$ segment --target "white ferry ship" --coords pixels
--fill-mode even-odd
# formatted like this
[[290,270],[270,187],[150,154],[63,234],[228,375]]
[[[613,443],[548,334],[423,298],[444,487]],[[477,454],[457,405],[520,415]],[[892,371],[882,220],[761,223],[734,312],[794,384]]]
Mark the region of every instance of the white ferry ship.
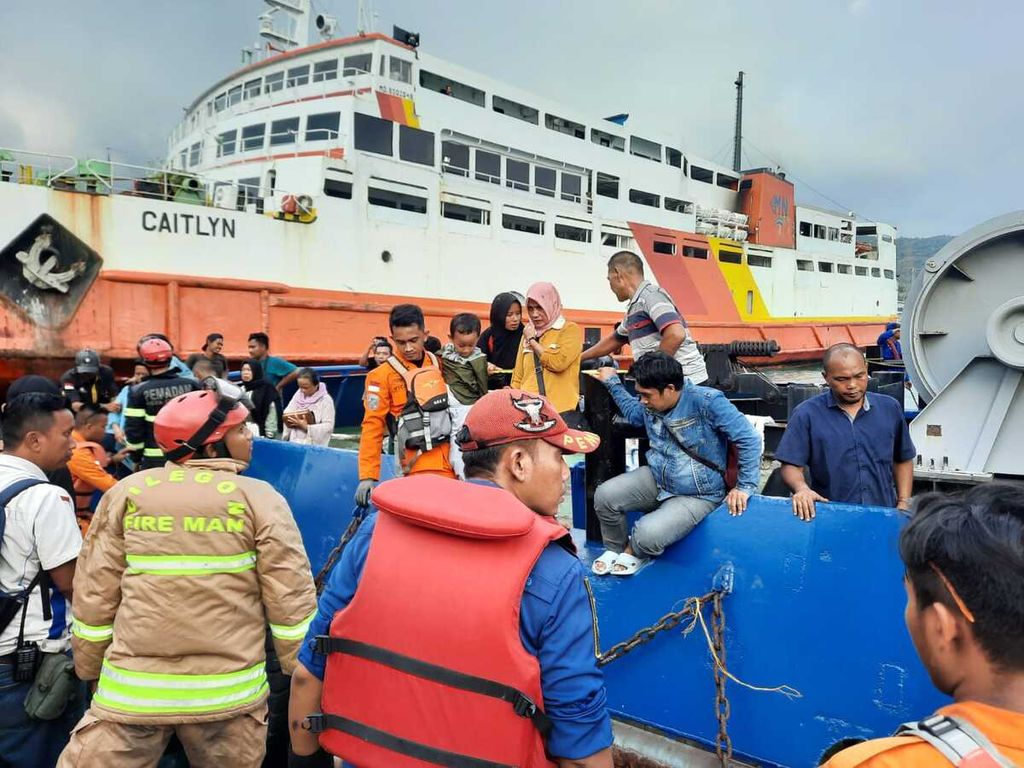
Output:
[[777,340],[780,361],[812,358],[838,340],[869,345],[897,307],[894,227],[794,202],[794,188],[783,173],[764,168],[738,172],[695,155],[644,115],[606,118],[578,110],[568,101],[536,95],[421,51],[418,36],[400,30],[335,38],[332,18],[311,16],[308,0],[265,0],[270,10],[260,19],[266,46],[247,66],[218,80],[197,97],[169,138],[167,162],[161,170],[0,147],[0,379],[68,357],[80,346],[90,345],[114,360],[131,360],[139,335],[159,329],[185,351],[196,349],[210,330],[226,335],[228,355],[243,357],[249,332],[268,331],[275,353],[303,362],[352,362],[372,335],[386,331],[386,312],[401,300],[420,303],[439,336],[457,310],[486,314],[493,295],[545,279],[558,285],[569,314],[594,339],[614,325],[623,310],[607,287],[604,265],[610,254],[626,248],[643,257],[650,276],[672,293],[700,343]]

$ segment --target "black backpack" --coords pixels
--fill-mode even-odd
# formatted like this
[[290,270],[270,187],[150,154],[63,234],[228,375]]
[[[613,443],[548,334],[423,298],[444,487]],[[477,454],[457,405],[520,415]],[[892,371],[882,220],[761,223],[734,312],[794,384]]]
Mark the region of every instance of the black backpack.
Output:
[[[22,608],[29,594],[37,585],[45,572],[41,567],[34,579],[25,589],[18,593],[7,593],[0,590],[0,631],[2,633]],[[9,503],[22,492],[30,488],[48,482],[35,478],[25,478],[15,482],[0,491],[0,545],[2,545],[6,526],[6,508]]]

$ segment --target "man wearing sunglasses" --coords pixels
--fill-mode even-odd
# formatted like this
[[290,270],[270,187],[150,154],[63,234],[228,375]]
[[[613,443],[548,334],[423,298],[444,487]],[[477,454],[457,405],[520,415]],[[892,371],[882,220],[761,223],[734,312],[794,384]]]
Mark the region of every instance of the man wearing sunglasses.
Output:
[[172,734],[177,734],[192,766],[258,767],[264,758],[268,686],[265,646],[267,624],[282,668],[289,674],[316,606],[310,566],[287,502],[266,482],[238,475],[251,458],[252,435],[238,387],[210,378],[213,389],[178,395],[159,410],[153,428],[155,440],[170,463],[131,475],[106,492],[96,512],[79,563],[72,645],[77,675],[95,686],[92,702],[61,757],[60,766],[82,768],[128,764],[123,756],[131,754],[131,765],[156,765]]
[[907,594],[906,621],[913,643],[935,686],[955,701],[921,722],[905,724],[895,737],[866,742],[840,752],[825,764],[828,768],[926,768],[955,765],[983,768],[1024,765],[1024,498],[1018,485],[992,483],[972,488],[960,497],[934,493],[916,498],[912,518],[900,536],[900,553],[906,567],[905,586]]

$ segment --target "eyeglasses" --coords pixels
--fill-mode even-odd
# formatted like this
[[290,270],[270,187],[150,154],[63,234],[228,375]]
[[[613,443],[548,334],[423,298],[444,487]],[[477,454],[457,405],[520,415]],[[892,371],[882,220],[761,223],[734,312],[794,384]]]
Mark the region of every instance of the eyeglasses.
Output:
[[939,568],[932,562],[928,562],[929,566],[942,582],[960,611],[970,624],[975,624],[975,619],[973,613],[969,610],[951,582]]

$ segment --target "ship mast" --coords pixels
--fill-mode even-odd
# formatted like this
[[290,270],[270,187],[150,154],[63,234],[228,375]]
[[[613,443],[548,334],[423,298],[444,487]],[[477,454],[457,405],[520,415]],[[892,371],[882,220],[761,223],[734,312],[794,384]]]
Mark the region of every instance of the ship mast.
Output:
[[308,45],[309,39],[309,26],[310,0],[263,0],[269,8],[259,17],[260,25],[260,35],[266,42],[267,53],[288,51]]
[[740,71],[734,84],[737,90],[734,140],[733,163],[733,170],[737,172],[741,170],[742,121],[744,72]]

